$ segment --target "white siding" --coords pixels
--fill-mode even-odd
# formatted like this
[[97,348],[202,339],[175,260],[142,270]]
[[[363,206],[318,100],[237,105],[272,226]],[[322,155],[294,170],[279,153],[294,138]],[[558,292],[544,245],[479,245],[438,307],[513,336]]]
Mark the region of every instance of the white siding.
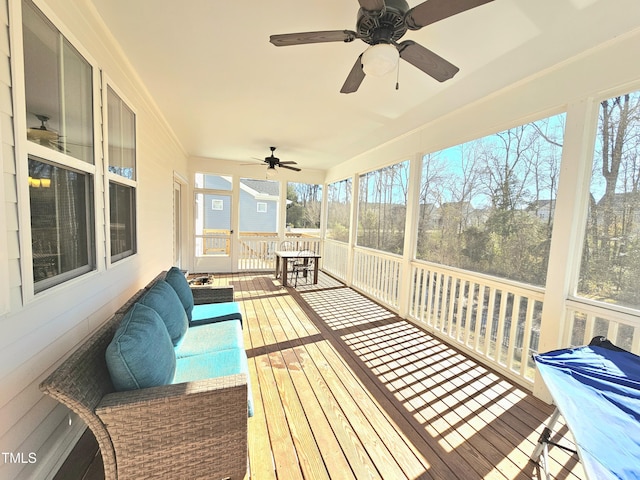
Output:
[[9,44],[8,12],[6,2],[1,2],[0,7],[0,63],[0,162],[2,177],[0,184],[0,199],[2,199],[2,208],[0,208],[0,316],[8,312],[10,287],[9,274],[9,246],[13,248],[13,257],[17,256],[17,245],[8,239],[15,240],[17,228],[15,201],[15,170],[13,162],[13,142],[11,88],[11,70],[9,64],[10,53]]
[[[138,254],[106,267],[104,241],[109,227],[105,225],[102,175],[95,177],[98,201],[96,241],[99,245],[98,269],[82,277],[50,289],[35,296],[21,289],[31,288],[21,279],[31,277],[30,266],[21,264],[20,252],[30,247],[25,241],[21,243],[20,228],[28,228],[28,193],[18,180],[26,159],[14,145],[14,131],[17,139],[25,135],[25,126],[14,120],[14,115],[23,119],[21,97],[20,58],[10,59],[10,52],[21,52],[21,37],[14,32],[15,22],[19,22],[19,0],[3,0],[0,10],[0,129],[2,172],[3,176],[0,193],[4,201],[0,217],[0,377],[0,452],[36,454],[36,463],[7,463],[0,456],[0,478],[47,478],[52,475],[83,429],[82,422],[55,401],[41,394],[38,388],[40,381],[88,335],[110,316],[127,298],[162,270],[170,267],[173,256],[172,200],[174,172],[187,178],[187,156],[160,115],[156,106],[101,23],[86,2],[79,0],[36,2],[70,41],[77,47],[86,52],[132,104],[137,113],[137,160],[138,170],[137,211]],[[10,30],[9,17],[14,22]]]

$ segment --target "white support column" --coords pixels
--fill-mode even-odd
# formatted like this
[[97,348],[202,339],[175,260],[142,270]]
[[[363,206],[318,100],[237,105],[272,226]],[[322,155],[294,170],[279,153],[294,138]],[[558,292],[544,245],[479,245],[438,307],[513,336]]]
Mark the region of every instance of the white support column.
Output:
[[230,240],[232,245],[231,252],[231,272],[235,273],[239,271],[239,267],[240,235],[240,209],[241,185],[240,181],[242,176],[236,175],[232,175],[232,190],[231,195],[232,199],[231,203],[232,207],[231,224],[231,231]]
[[279,244],[281,240],[285,239],[287,229],[286,220],[286,212],[287,190],[288,184],[287,180],[277,179],[279,186],[279,206],[277,226],[277,233],[278,239],[277,244]]
[[417,240],[419,209],[419,197],[420,193],[423,153],[416,153],[410,163],[407,197],[402,266],[402,276],[400,280],[399,299],[399,315],[404,318],[408,317],[411,294],[411,263],[415,255]]
[[350,227],[348,249],[348,256],[346,282],[346,286],[352,286],[353,282],[354,256],[354,248],[357,243],[357,219],[359,196],[359,174],[354,174],[352,178],[351,206],[350,217]]
[[[319,234],[320,238],[320,254],[324,257],[325,244],[327,229],[328,207],[328,193],[329,187],[325,180],[322,184],[321,212],[320,225],[320,230]],[[320,265],[322,266],[322,262]]]
[[[575,288],[579,271],[589,199],[589,193],[598,110],[598,104],[592,99],[586,99],[581,102],[569,105],[567,112],[562,158],[549,260],[541,325],[539,351],[543,352],[565,347],[563,340],[566,311],[566,300]],[[547,401],[551,400],[537,371],[534,386],[534,394]]]

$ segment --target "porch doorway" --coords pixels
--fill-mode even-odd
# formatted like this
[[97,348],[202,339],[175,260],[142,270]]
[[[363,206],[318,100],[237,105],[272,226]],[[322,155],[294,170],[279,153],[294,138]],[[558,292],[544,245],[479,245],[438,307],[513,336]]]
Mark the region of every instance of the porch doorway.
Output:
[[233,242],[232,236],[234,231],[232,227],[232,194],[220,192],[195,192],[195,247],[194,272],[212,272],[217,273],[233,271]]

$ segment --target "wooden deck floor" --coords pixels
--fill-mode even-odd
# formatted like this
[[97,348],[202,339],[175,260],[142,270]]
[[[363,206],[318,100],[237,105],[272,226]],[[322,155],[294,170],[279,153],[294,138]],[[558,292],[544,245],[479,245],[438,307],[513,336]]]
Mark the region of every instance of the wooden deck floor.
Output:
[[[242,305],[245,322],[245,345],[248,354],[256,415],[249,420],[249,478],[261,480],[278,479],[434,479],[451,480],[540,478],[536,467],[528,458],[552,409],[517,386],[411,324],[322,273],[319,284],[285,288],[269,274],[236,274],[216,277],[216,282],[235,285],[236,298]],[[57,478],[92,480],[102,478],[100,457],[78,447]],[[585,478],[581,466],[574,457],[555,447],[550,453],[553,478],[577,480]],[[88,474],[69,474],[70,464]]]

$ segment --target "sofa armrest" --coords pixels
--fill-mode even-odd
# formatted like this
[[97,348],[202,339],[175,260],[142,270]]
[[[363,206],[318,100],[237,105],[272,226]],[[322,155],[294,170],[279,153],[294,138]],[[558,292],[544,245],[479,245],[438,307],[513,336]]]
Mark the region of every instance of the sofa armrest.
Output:
[[247,386],[247,378],[245,374],[237,374],[221,377],[211,378],[194,381],[135,390],[116,392],[105,395],[96,408],[96,412],[103,421],[108,418],[115,418],[120,415],[126,415],[127,411],[143,408],[154,409],[168,408],[175,403],[185,404],[192,402],[205,402],[207,398],[214,398],[224,395],[229,391],[237,388],[241,390]]
[[211,303],[234,302],[234,286],[228,286],[192,285],[191,288],[193,295],[195,305],[207,304]]
[[96,412],[105,425],[112,439],[118,462],[118,475],[127,478],[244,478],[247,461],[247,377],[243,374],[124,392],[118,392],[106,395],[97,407]]

